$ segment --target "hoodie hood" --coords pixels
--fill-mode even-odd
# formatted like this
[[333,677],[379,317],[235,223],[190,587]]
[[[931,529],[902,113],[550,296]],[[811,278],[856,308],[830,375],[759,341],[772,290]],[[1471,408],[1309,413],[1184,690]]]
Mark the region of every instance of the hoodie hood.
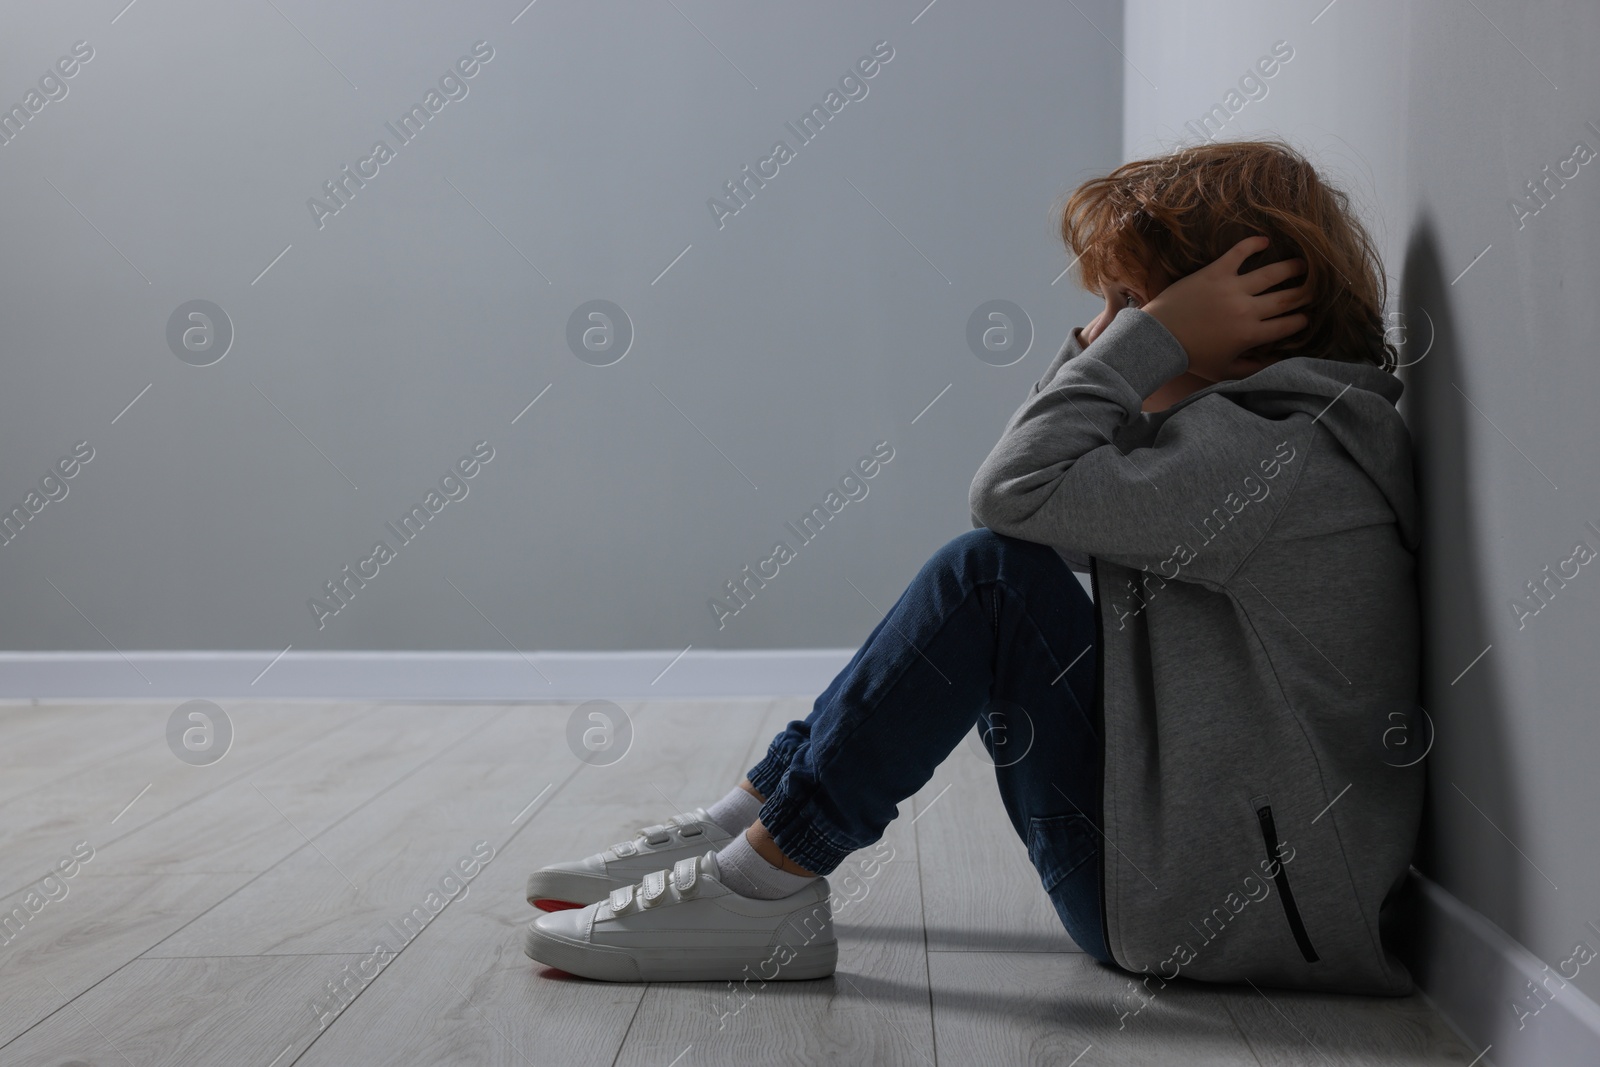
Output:
[[1189,395],[1161,414],[1169,415],[1209,393],[1220,393],[1249,410],[1268,418],[1283,418],[1295,412],[1308,412],[1333,435],[1382,493],[1394,513],[1405,548],[1415,553],[1420,541],[1419,510],[1415,492],[1411,437],[1396,407],[1405,386],[1397,377],[1374,366],[1300,355],[1284,359],[1242,379],[1219,382]]

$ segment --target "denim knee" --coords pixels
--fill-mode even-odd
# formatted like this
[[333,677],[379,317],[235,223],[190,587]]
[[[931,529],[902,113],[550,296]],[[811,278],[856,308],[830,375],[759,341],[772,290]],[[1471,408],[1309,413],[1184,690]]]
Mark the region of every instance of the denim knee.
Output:
[[951,539],[934,554],[932,562],[975,583],[998,579],[1004,571],[1026,571],[1041,567],[1066,570],[1065,564],[1050,546],[999,534],[988,528],[976,528]]

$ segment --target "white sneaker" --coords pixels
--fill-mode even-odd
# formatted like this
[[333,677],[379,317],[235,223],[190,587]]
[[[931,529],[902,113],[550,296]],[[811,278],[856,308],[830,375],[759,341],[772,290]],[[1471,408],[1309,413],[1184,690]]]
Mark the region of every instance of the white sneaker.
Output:
[[704,808],[672,816],[664,823],[642,828],[632,841],[617,844],[602,852],[584,859],[547,866],[529,875],[526,895],[530,904],[547,911],[575,908],[604,900],[611,891],[637,883],[648,873],[668,868],[685,856],[696,856],[708,849],[719,849],[733,837],[712,821]]
[[773,901],[740,896],[720,883],[715,851],[679,860],[671,870],[654,871],[637,884],[613,891],[606,900],[580,909],[542,914],[527,926],[523,949],[530,958],[573,975],[599,980],[629,982],[676,981],[802,980],[824,977],[835,971],[837,955],[827,880],[822,876],[790,896]]

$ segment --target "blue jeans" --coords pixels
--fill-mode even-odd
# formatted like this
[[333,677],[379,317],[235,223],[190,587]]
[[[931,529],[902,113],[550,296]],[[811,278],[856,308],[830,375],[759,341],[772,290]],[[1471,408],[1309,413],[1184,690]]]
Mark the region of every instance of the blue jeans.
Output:
[[1103,936],[1099,877],[1101,736],[1094,709],[1097,680],[1095,605],[1061,558],[1049,547],[977,528],[950,541],[931,557],[847,665],[815,701],[811,714],[778,734],[747,778],[765,798],[759,817],[784,853],[804,868],[827,875],[852,852],[876,842],[898,813],[897,804],[919,790],[977,724],[1007,812],[1068,934],[1087,954],[1110,963]]

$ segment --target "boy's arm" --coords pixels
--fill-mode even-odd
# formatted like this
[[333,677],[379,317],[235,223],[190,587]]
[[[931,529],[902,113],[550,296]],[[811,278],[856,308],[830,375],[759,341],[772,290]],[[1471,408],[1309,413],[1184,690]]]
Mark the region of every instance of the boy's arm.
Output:
[[1030,398],[1048,387],[1055,377],[1057,373],[1066,362],[1076,357],[1084,351],[1085,347],[1079,335],[1079,328],[1074,327],[1058,353],[1046,369],[1040,380],[1034,384],[1029,394]]
[[[1050,385],[1058,371],[1067,361],[1076,357],[1084,351],[1085,346],[1081,338],[1079,328],[1074,327],[1066,341],[1047,367],[1041,378],[1029,388],[1028,396],[1022,407],[1016,411],[1009,422],[1013,423],[1020,417],[1028,402]],[[974,528],[984,528],[986,524],[973,512],[971,520]]]
[[1190,367],[1185,350],[1159,321],[1137,308],[1123,309],[1088,349],[1071,342],[1017,412],[975,477],[968,496],[974,521],[998,532],[1135,568],[1151,567],[1164,577],[1221,584],[1264,537],[1304,461],[1305,429],[1297,423],[1262,419],[1217,393],[1201,398],[1161,425],[1152,445],[1123,452],[1114,442],[1118,431],[1140,415],[1144,398]]

